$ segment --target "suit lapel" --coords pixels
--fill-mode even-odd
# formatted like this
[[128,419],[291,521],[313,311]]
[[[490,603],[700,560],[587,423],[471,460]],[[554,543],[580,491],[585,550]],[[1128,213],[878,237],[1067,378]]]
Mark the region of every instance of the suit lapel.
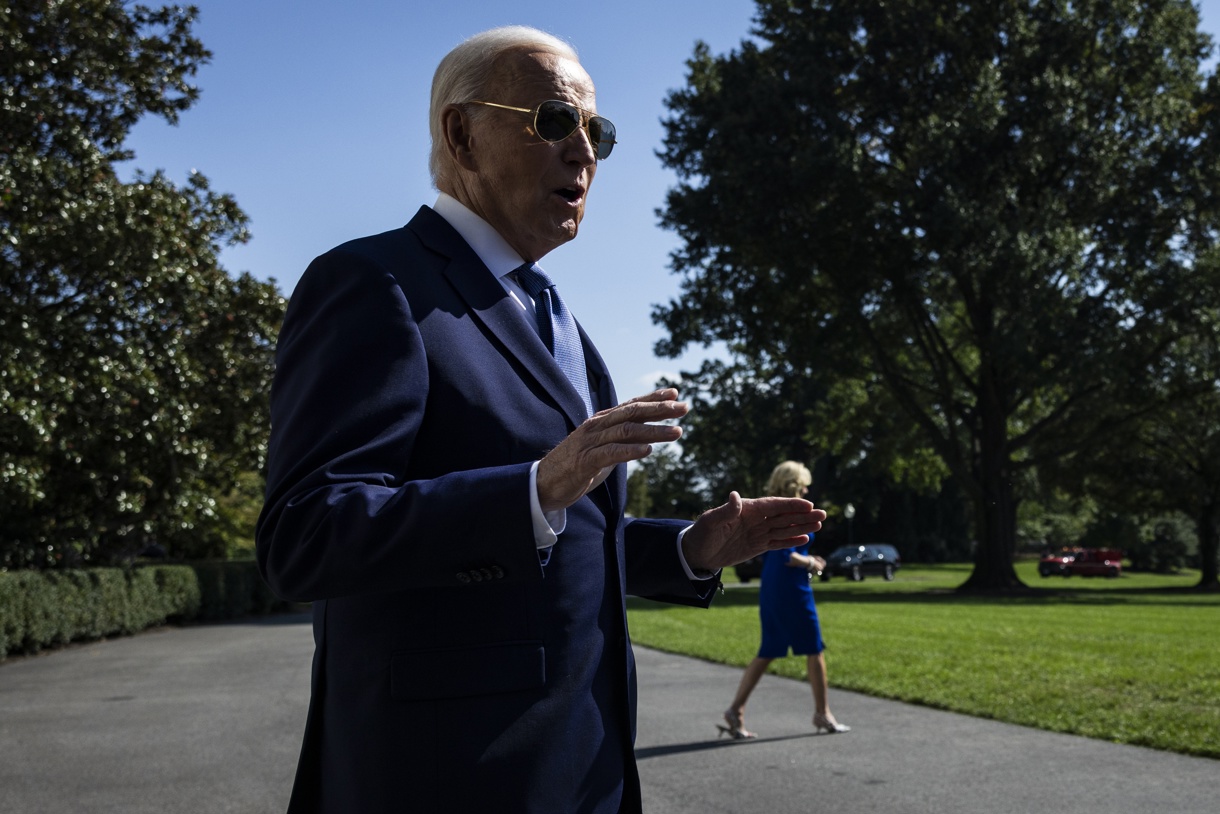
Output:
[[[443,271],[446,278],[468,305],[473,318],[482,322],[488,329],[537,381],[565,414],[573,429],[581,422],[584,411],[583,402],[520,309],[466,242],[442,217],[424,205],[407,226],[428,248],[449,260]],[[617,405],[617,397],[606,365],[588,336],[578,325],[590,378],[591,393],[596,411]],[[613,515],[625,496],[626,465],[615,466],[603,486],[589,495],[599,502],[606,501],[602,509]]]
[[[540,384],[565,414],[573,427],[581,423],[584,410],[583,402],[517,304],[464,240],[445,220],[428,207],[422,207],[407,226],[431,249],[450,259],[443,272],[446,278],[467,304],[473,318],[482,322],[488,329]],[[604,375],[605,367],[586,335],[581,331],[587,362],[592,358],[596,359],[599,379],[609,379]]]
[[[608,370],[602,358],[585,332],[578,324],[590,377],[590,386],[595,410],[602,410],[617,405],[617,396]],[[609,495],[611,510],[625,498],[626,465],[618,465],[605,482],[603,487]]]

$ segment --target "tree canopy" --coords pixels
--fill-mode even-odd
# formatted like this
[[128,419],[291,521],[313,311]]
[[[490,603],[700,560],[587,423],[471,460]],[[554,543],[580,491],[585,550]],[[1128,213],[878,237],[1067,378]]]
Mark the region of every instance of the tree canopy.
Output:
[[[1157,384],[1178,394],[1161,409],[1154,411],[1124,434],[1121,443],[1110,444],[1087,457],[1067,458],[1055,472],[1057,480],[1082,482],[1112,508],[1137,503],[1167,512],[1177,512],[1194,519],[1201,574],[1199,588],[1220,590],[1220,434],[1220,308],[1200,332],[1189,341],[1178,342],[1172,355],[1171,379]],[[1220,269],[1212,268],[1212,276],[1220,279]]]
[[[786,368],[791,376],[822,379],[842,412],[836,426],[841,435],[872,440],[858,447],[892,468],[927,450],[973,503],[977,558],[968,589],[991,590],[1019,586],[1011,563],[1024,473],[1107,444],[1124,427],[1173,403],[1180,393],[1169,389],[1173,352],[1219,303],[1205,258],[1217,236],[1216,88],[1201,66],[1212,48],[1187,0],[995,0],[991,2],[759,0],[753,36],[728,55],[715,56],[701,43],[689,63],[687,87],[671,93],[662,161],[679,175],[660,217],[683,241],[672,262],[682,279],[680,296],[653,312],[671,336],[657,350],[674,355],[693,342],[725,341],[743,370]],[[879,404],[904,439],[895,445],[875,431]]]
[[195,8],[149,8],[112,0],[14,0],[0,7],[0,404],[0,516],[0,566],[38,566],[128,556],[154,541],[183,556],[213,553],[224,523],[215,506],[243,470],[260,469],[268,421],[264,407],[283,302],[274,284],[226,273],[217,260],[223,246],[248,239],[246,216],[231,197],[212,191],[205,176],[194,174],[180,187],[159,172],[121,180],[117,165],[134,157],[122,146],[133,124],[150,113],[174,124],[199,95],[190,79],[211,54],[190,34]]

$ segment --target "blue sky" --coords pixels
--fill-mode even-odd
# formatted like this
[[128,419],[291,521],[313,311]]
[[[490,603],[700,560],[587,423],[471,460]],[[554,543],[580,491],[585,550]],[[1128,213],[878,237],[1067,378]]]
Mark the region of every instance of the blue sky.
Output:
[[[547,256],[543,264],[607,361],[621,398],[648,392],[659,375],[693,369],[708,352],[696,347],[680,360],[656,359],[651,347],[664,333],[650,321],[651,307],[676,295],[679,281],[669,270],[669,254],[678,244],[674,234],[659,229],[655,213],[675,179],[655,158],[663,137],[664,96],[684,84],[686,61],[700,39],[719,54],[735,47],[748,34],[755,7],[753,0],[619,0],[609,3],[559,3],[536,0],[451,0],[427,3],[410,0],[190,0],[201,9],[195,31],[214,56],[195,78],[203,96],[174,128],[154,119],[138,124],[128,144],[136,153],[135,168],[162,171],[181,184],[193,168],[207,176],[216,190],[231,193],[251,218],[252,242],[223,254],[225,268],[275,280],[287,295],[313,257],[350,238],[396,228],[436,197],[426,170],[428,148],[427,107],[432,72],[442,55],[469,35],[497,25],[527,23],[573,42],[597,87],[598,111],[616,122],[620,144],[599,169],[579,238]],[[1201,2],[1203,28],[1215,36],[1220,27],[1220,0]]]

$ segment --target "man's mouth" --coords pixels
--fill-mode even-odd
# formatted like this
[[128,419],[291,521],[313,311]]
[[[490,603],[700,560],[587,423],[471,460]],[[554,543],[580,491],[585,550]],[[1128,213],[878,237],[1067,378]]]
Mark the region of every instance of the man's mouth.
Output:
[[570,203],[574,203],[582,197],[581,191],[575,187],[566,187],[555,190],[556,194],[563,198]]

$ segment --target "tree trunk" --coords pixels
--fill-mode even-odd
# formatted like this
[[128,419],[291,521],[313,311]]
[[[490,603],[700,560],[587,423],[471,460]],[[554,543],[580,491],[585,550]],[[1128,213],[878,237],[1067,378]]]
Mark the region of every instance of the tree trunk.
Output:
[[977,483],[981,487],[975,499],[976,533],[975,567],[970,577],[957,589],[961,592],[998,593],[1028,589],[1017,576],[1013,567],[1016,543],[1016,506],[1006,444],[1004,424],[998,410],[991,421],[984,418],[977,461]]
[[1213,501],[1206,504],[1202,510],[1198,525],[1199,557],[1202,578],[1196,588],[1207,591],[1220,591],[1220,577],[1218,577],[1218,538],[1220,538],[1220,504]]
[[1027,588],[1017,576],[1013,567],[1016,532],[1016,514],[1011,493],[1011,484],[1005,484],[1002,495],[995,498],[988,497],[976,509],[979,533],[975,552],[974,569],[969,579],[957,589],[962,592],[998,593]]

